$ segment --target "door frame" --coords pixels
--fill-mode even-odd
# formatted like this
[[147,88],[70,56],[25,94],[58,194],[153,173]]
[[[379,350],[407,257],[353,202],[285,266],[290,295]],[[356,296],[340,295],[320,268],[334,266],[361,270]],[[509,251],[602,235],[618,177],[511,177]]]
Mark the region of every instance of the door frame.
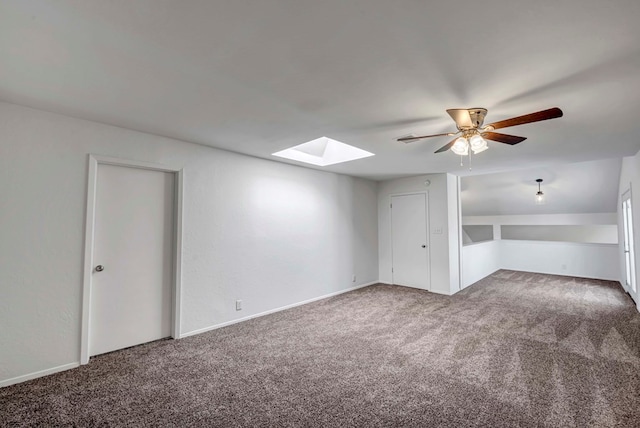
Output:
[[393,197],[400,196],[404,196],[420,194],[425,196],[425,213],[426,237],[425,237],[427,248],[427,258],[426,260],[429,273],[428,278],[428,286],[426,291],[431,291],[432,287],[432,283],[431,255],[430,232],[430,221],[429,208],[430,204],[429,199],[429,194],[428,189],[424,191],[418,191],[394,193],[389,194],[389,223],[391,251],[391,266],[392,270],[391,275],[391,281],[394,282],[393,267],[393,218],[392,205]]
[[[622,215],[622,236],[623,234],[622,247],[623,252],[622,257],[624,266],[623,287],[627,293],[631,296],[635,303],[640,306],[637,302],[640,295],[640,289],[638,288],[635,252],[635,230],[633,216],[633,206],[632,202],[633,198],[631,184],[630,182],[629,188],[622,193],[620,198]],[[625,210],[625,201],[628,200],[631,213],[627,220],[631,228],[631,235],[627,235],[629,231],[625,222],[626,215]],[[630,253],[629,262],[631,266],[627,266],[626,245],[628,245],[630,249]],[[627,270],[628,268],[631,277],[629,286],[628,288],[626,282],[627,276]]]
[[174,186],[174,217],[172,258],[173,262],[171,326],[171,336],[175,339],[180,338],[181,284],[183,216],[183,195],[184,173],[182,168],[147,162],[89,154],[88,159],[88,177],[85,234],[84,269],[83,277],[80,364],[87,364],[89,360],[89,344],[91,293],[92,282],[94,237],[97,176],[99,165],[110,165],[172,173],[175,177]]

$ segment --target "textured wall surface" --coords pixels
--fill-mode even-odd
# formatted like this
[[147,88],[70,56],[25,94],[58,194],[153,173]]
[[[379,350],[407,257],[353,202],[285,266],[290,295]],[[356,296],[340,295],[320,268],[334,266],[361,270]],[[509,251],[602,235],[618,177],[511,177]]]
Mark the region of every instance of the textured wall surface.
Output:
[[[81,306],[88,153],[162,164],[184,168],[184,213],[182,283],[182,334],[378,280],[377,231],[377,186],[375,182],[254,158],[152,135],[53,114],[4,103],[0,103],[0,274],[0,381],[79,362]],[[235,312],[235,299],[243,299],[243,311]]]

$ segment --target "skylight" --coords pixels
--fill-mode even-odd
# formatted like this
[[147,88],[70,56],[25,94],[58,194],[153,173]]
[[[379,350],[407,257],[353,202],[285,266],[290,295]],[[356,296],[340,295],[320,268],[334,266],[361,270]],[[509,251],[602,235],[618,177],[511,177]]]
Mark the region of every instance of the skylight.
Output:
[[320,138],[277,152],[272,155],[319,166],[326,166],[350,161],[375,155],[374,154],[347,144],[325,137]]

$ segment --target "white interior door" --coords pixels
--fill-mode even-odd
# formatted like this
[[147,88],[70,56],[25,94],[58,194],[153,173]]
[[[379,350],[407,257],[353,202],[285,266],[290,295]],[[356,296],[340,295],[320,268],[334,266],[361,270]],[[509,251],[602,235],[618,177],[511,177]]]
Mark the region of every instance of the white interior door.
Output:
[[408,286],[428,290],[430,289],[429,252],[427,237],[428,211],[426,193],[392,196],[391,201],[392,236],[392,275],[394,284]]
[[89,355],[96,355],[171,336],[172,247],[174,224],[174,174],[155,170],[100,164],[97,173],[93,258],[94,268],[92,274],[89,331]]
[[631,192],[629,190],[623,194],[622,199],[623,228],[624,242],[625,277],[626,287],[629,292],[636,301],[638,301],[638,297],[635,273],[635,260],[634,241],[633,222],[631,198]]

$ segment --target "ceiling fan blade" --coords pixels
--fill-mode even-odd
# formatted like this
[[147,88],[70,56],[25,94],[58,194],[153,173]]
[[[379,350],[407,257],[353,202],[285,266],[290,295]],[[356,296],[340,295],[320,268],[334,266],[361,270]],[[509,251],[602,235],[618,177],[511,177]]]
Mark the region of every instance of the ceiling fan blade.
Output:
[[450,136],[458,134],[456,133],[444,133],[440,134],[437,134],[421,136],[411,136],[400,138],[397,139],[398,142],[410,143],[418,140],[427,138],[443,136]]
[[522,137],[505,134],[499,133],[490,132],[486,132],[481,134],[482,137],[486,139],[503,143],[514,145],[526,140],[526,137]]
[[453,145],[457,139],[457,138],[440,148],[436,151],[433,153],[438,153],[446,151],[450,149]]
[[463,127],[470,128],[474,125],[470,114],[468,109],[446,109],[447,113],[452,117],[458,127]]
[[549,109],[500,121],[487,125],[487,127],[491,127],[493,130],[498,129],[514,126],[557,118],[562,117],[563,113],[561,109],[555,107],[550,109]]

